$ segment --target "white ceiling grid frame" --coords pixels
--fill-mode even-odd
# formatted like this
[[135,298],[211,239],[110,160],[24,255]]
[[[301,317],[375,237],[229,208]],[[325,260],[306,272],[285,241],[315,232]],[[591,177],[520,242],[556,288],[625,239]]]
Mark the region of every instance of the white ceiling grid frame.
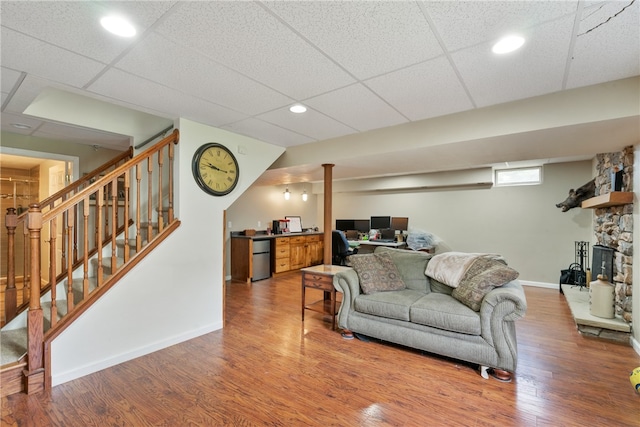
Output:
[[323,140],[351,134],[356,132],[356,130],[325,115],[312,109],[308,109],[306,113],[302,114],[294,114],[285,109],[279,109],[258,116],[258,118],[317,140]]
[[294,100],[221,65],[196,51],[168,40],[156,34],[149,34],[148,37],[123,57],[115,66],[120,69],[182,92],[245,114],[254,115],[291,104]]
[[[603,5],[600,1],[594,6],[583,9],[581,20],[576,39],[566,88],[575,88],[595,84],[600,82],[620,79],[640,74],[640,23],[638,19],[640,12],[640,2],[636,0],[634,4],[630,0],[607,2]],[[596,68],[596,64],[606,64],[606,66]],[[595,69],[599,72],[594,74]]]
[[382,74],[436,57],[443,53],[436,39],[416,2],[335,1],[314,1],[310,2],[263,2],[267,7],[271,9],[312,43],[341,65],[347,71],[361,80]]
[[[104,68],[104,64],[61,48],[46,43],[35,38],[29,37],[15,31],[2,27],[1,36],[2,43],[1,58],[2,65],[11,69],[24,71],[30,74],[79,88],[83,86]],[[24,52],[38,52],[38,55],[28,55]],[[68,64],[76,64],[71,69]]]
[[[491,52],[492,43],[488,42],[455,52],[451,55],[471,94],[478,107],[489,106],[561,90],[574,20],[572,16],[566,16],[560,19],[548,22],[527,30],[524,35],[527,40],[519,50],[506,55],[496,55]],[[504,89],[496,92],[495,87]]]
[[274,16],[256,3],[239,1],[237,2],[190,2],[180,3],[176,11],[165,21],[155,28],[158,33],[195,49],[214,60],[296,100],[301,100],[353,83],[354,79],[283,24]]
[[267,142],[282,146],[287,147],[308,143],[316,141],[315,139],[311,138],[270,123],[251,117],[246,119],[236,122],[221,126],[224,129],[249,136]]
[[438,58],[367,80],[364,83],[412,121],[468,110],[474,107],[465,90],[448,60],[444,55]]
[[[178,91],[116,69],[109,69],[87,89],[93,92],[104,96],[127,102],[137,107],[136,109],[163,117],[171,118],[182,117],[191,120],[218,126],[244,119],[246,115],[198,98],[185,96]],[[141,106],[153,105],[156,111]],[[116,103],[123,105],[121,101]]]
[[[3,26],[7,22],[11,23],[12,29],[29,34],[49,44],[97,60],[107,65],[130,46],[138,41],[139,36],[168,10],[174,2],[142,1],[103,1],[2,1]],[[105,31],[96,31],[96,26],[106,13],[115,13],[132,18],[139,35],[130,39],[115,37]]]
[[306,100],[305,104],[317,110],[330,117],[338,118],[345,124],[360,131],[364,131],[408,122],[408,120],[362,84],[356,84],[340,89]]

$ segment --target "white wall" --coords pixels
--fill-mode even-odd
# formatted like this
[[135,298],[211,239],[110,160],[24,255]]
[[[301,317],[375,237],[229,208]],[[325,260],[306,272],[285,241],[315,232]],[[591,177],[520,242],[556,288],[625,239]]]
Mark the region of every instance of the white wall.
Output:
[[[223,291],[224,287],[223,254],[224,230],[223,213],[285,149],[187,120],[179,120],[180,141],[176,147],[177,165],[177,188],[176,215],[182,223],[179,228],[82,316],[82,320],[70,326],[52,343],[52,383],[56,385],[223,327]],[[214,197],[204,193],[196,184],[191,173],[191,160],[198,147],[207,142],[221,142],[235,152],[240,168],[239,184],[232,193],[223,197]],[[238,146],[244,146],[247,155],[238,154]]]
[[[443,249],[472,252],[493,252],[502,254],[513,267],[520,272],[520,278],[527,281],[557,284],[561,269],[566,268],[574,259],[574,241],[592,241],[592,211],[576,208],[564,213],[554,205],[564,200],[570,188],[576,188],[592,179],[592,169],[590,161],[546,165],[543,170],[543,184],[534,186],[494,187],[490,189],[413,191],[399,192],[333,193],[333,221],[337,218],[367,218],[374,215],[409,216],[409,228],[415,228],[433,233],[443,240]],[[322,199],[318,198],[318,215],[322,214]]]

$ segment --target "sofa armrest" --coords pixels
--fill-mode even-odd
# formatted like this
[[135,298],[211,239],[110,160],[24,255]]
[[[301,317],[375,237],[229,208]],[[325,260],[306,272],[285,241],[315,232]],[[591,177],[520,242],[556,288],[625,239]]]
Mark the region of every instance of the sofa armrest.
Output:
[[349,329],[347,323],[348,314],[352,307],[356,298],[360,293],[359,278],[355,270],[348,270],[337,273],[333,277],[333,284],[337,291],[343,293],[342,303],[341,304],[338,315],[338,327],[345,329]]
[[495,350],[498,355],[498,366],[494,367],[514,371],[517,363],[517,348],[515,320],[524,317],[527,307],[526,297],[523,288],[517,279],[503,286],[494,289],[485,296],[480,309],[481,323],[481,335]]

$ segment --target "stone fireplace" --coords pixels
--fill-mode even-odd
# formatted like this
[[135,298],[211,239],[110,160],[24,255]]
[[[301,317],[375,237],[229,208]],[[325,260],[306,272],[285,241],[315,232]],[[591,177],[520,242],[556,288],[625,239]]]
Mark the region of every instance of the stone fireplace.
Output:
[[[614,206],[596,208],[593,223],[596,240],[596,244],[614,249],[613,272],[613,277],[608,279],[615,287],[615,313],[628,323],[632,321],[632,302],[633,254],[633,203]],[[616,191],[633,192],[633,173],[634,155],[633,146],[628,146],[622,152],[597,154],[596,159],[596,188],[595,192],[596,196]],[[592,271],[594,280],[599,271]]]

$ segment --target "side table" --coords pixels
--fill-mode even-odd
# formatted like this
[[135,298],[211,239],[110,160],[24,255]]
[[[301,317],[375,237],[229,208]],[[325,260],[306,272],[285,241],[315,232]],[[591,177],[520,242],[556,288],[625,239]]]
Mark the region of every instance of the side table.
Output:
[[[339,304],[336,300],[336,290],[333,284],[333,276],[340,271],[350,270],[351,267],[338,266],[334,265],[318,265],[301,269],[302,275],[302,321],[304,321],[305,308],[306,309],[332,315],[332,330],[335,330],[335,318]],[[325,294],[325,298],[308,305],[306,303],[306,288],[313,288],[322,290]]]

